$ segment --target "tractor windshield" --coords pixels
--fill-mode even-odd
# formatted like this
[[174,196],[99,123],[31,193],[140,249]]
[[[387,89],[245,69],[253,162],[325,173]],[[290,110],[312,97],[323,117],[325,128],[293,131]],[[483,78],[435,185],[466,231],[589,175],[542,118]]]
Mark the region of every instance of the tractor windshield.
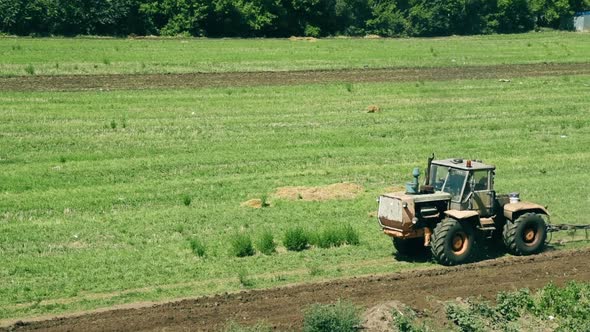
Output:
[[441,191],[451,194],[452,196],[451,201],[460,201],[462,192],[468,173],[467,171],[460,170],[449,167],[447,176]]
[[448,166],[444,166],[432,164],[431,167],[430,179],[430,183],[434,188],[437,191],[441,191],[448,174],[449,168]]

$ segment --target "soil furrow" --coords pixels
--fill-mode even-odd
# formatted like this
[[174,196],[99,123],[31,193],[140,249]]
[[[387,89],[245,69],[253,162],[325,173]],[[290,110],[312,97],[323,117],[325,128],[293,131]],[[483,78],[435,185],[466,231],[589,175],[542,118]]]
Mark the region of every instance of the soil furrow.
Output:
[[590,249],[564,251],[551,251],[540,255],[525,257],[505,257],[457,267],[437,267],[432,269],[399,273],[381,276],[369,276],[310,284],[303,284],[280,288],[248,291],[172,302],[156,305],[87,313],[79,315],[72,315],[41,321],[20,322],[7,328],[7,330],[82,331],[152,331],[161,330],[174,331],[181,330],[218,331],[231,319],[241,323],[254,323],[262,319],[279,330],[298,329],[302,322],[302,309],[313,303],[324,303],[345,299],[367,308],[393,300],[401,301],[418,310],[429,309],[433,301],[454,299],[458,297],[479,296],[492,300],[499,291],[508,291],[526,287],[532,289],[540,288],[550,282],[560,285],[571,280],[590,281]]
[[34,76],[0,77],[0,91],[73,91],[96,90],[128,90],[174,88],[240,87],[247,86],[314,84],[342,82],[351,83],[378,82],[444,81],[462,79],[497,79],[508,80],[520,77],[574,75],[590,74],[590,63],[540,63],[538,64],[524,64],[481,66],[433,67],[330,70],[298,71],[202,73],[170,74],[67,75],[59,76]]

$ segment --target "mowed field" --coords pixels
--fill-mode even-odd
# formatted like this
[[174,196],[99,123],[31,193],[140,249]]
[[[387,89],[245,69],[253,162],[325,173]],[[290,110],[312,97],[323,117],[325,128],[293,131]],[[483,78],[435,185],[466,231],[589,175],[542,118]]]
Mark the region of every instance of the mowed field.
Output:
[[[519,191],[522,198],[548,205],[555,223],[589,223],[590,194],[586,187],[590,157],[590,65],[587,61],[590,36],[582,34],[549,33],[508,36],[393,40],[340,39],[311,41],[267,40],[194,40],[0,39],[0,120],[0,319],[21,318],[91,309],[139,301],[154,301],[355,276],[432,267],[431,262],[404,262],[395,259],[390,239],[381,233],[375,217],[377,195],[410,180],[412,167],[423,165],[433,151],[440,157],[478,158],[497,166],[496,187],[499,192]],[[493,66],[548,62],[569,64],[564,74],[547,76],[507,70],[501,79],[455,75],[447,80],[413,79],[410,72],[404,81],[358,82],[354,79],[284,85],[279,82],[245,85],[238,78],[212,87],[103,88],[95,86],[83,91],[47,91],[2,85],[9,80],[45,80],[38,74],[62,75],[129,74],[155,73],[234,72],[264,70],[275,71],[377,67],[455,67],[451,59],[470,59],[461,65]],[[335,224],[351,225],[360,235],[360,245],[289,252],[281,244],[285,230],[297,226],[316,231]],[[320,187],[340,183],[355,184],[363,189],[349,197],[317,201],[280,198],[277,189],[292,186]],[[264,231],[271,231],[279,245],[277,254],[239,258],[230,256],[229,243],[236,233],[248,234],[256,241]],[[255,208],[240,205],[251,198],[270,201],[269,207]],[[204,257],[195,256],[190,244],[197,238],[207,249]],[[100,49],[122,54],[101,63]],[[368,105],[377,105],[381,111],[367,114]],[[156,66],[147,59],[159,59],[164,65]],[[301,52],[288,53],[291,47]]]

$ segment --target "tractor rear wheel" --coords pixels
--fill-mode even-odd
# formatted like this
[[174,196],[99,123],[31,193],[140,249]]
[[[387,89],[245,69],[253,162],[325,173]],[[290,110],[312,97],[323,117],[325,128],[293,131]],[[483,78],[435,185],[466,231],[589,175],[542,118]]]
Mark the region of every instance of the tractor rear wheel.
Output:
[[425,249],[424,244],[424,239],[421,237],[417,238],[404,239],[398,238],[392,238],[393,244],[398,254],[402,256],[411,257],[417,256],[424,253]]
[[431,248],[432,254],[438,263],[445,265],[453,265],[462,264],[468,262],[472,255],[475,240],[475,236],[473,228],[462,224],[454,218],[445,218],[442,222],[438,223],[433,232],[431,242]]
[[541,252],[544,248],[547,235],[547,229],[545,221],[540,214],[532,213],[525,213],[512,222],[508,220],[504,227],[503,234],[504,243],[508,251],[515,255],[529,255]]

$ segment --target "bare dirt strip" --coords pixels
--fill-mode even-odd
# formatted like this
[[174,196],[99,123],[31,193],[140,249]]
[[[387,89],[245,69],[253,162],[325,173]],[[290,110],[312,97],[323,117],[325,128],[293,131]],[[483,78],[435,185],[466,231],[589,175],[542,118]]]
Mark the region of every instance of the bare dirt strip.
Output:
[[0,91],[61,91],[139,89],[183,88],[230,87],[274,85],[286,85],[343,82],[351,83],[374,82],[443,81],[461,79],[497,79],[508,80],[519,77],[577,75],[590,74],[590,63],[542,63],[536,64],[501,65],[485,66],[429,67],[371,69],[323,70],[303,71],[245,72],[210,73],[109,75],[77,75],[0,77]]
[[505,257],[457,267],[438,267],[426,270],[398,273],[387,275],[362,277],[309,284],[302,284],[272,289],[247,291],[172,302],[150,306],[140,305],[131,308],[91,312],[54,318],[49,320],[21,322],[0,329],[6,331],[42,330],[47,331],[183,331],[219,331],[231,320],[245,324],[254,323],[263,320],[278,330],[300,329],[302,321],[302,309],[314,303],[326,303],[344,299],[367,308],[394,300],[400,301],[418,310],[429,310],[435,302],[459,297],[480,296],[492,300],[498,292],[525,288],[536,289],[550,282],[560,285],[571,280],[590,281],[590,249],[586,249],[553,251],[539,255],[526,257]]

